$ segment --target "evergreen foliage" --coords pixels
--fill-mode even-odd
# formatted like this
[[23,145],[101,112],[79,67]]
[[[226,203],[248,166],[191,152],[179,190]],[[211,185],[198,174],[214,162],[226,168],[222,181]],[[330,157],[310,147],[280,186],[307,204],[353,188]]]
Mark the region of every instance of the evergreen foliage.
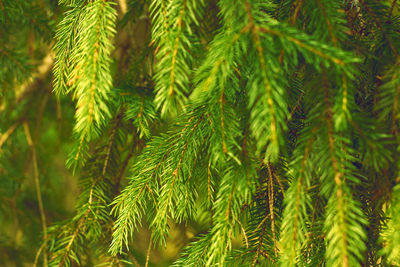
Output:
[[[58,0],[36,0],[28,1],[0,0],[0,261],[9,266],[33,265],[56,266],[393,266],[400,265],[400,67],[400,17],[398,1],[354,0],[217,0]],[[163,255],[174,246],[178,247],[171,257]]]

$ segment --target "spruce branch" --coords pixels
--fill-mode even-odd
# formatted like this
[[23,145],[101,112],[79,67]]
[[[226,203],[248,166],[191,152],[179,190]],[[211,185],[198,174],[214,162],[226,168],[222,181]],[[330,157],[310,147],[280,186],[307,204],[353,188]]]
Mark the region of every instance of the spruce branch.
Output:
[[[114,24],[116,13],[110,2],[102,1],[96,1],[85,6],[85,16],[82,20],[83,22],[79,27],[81,31],[77,46],[77,53],[73,55],[77,66],[82,65],[78,69],[76,76],[78,77],[76,88],[74,94],[74,98],[77,99],[77,105],[76,116],[77,122],[74,129],[83,139],[90,140],[92,136],[98,135],[98,131],[97,127],[101,126],[109,115],[109,111],[105,102],[106,97],[111,88],[111,75],[109,71],[109,65],[111,62],[110,54],[113,47],[111,42],[115,33]],[[83,62],[78,61],[83,58]]]
[[109,139],[104,146],[98,147],[97,156],[90,159],[83,172],[82,186],[83,190],[80,196],[77,206],[77,214],[73,218],[58,229],[55,226],[54,233],[55,233],[52,242],[52,253],[51,264],[61,266],[70,265],[71,260],[79,263],[82,256],[82,247],[85,241],[95,242],[103,235],[102,230],[104,226],[110,219],[108,206],[111,201],[113,185],[110,178],[117,174],[116,166],[116,161],[118,161],[118,145],[122,143],[120,130],[123,117],[123,110],[120,110],[116,115],[110,131]]
[[[112,79],[110,70],[111,58],[111,53],[113,49],[112,40],[115,34],[115,25],[116,13],[112,2],[97,0],[83,5],[76,3],[69,3],[72,7],[60,23],[56,36],[58,41],[55,47],[57,57],[53,71],[55,91],[60,94],[73,90],[73,98],[77,100],[75,117],[76,121],[74,128],[78,141],[77,145],[67,163],[68,167],[73,165],[75,170],[79,162],[84,162],[88,142],[97,137],[110,116],[107,100],[111,91]],[[68,85],[72,89],[67,89]]]
[[[345,162],[351,155],[343,156],[339,156],[346,150],[350,152],[348,147],[342,146],[335,143],[337,139],[341,140],[345,145],[347,141],[342,137],[334,136],[333,116],[331,107],[330,106],[328,86],[327,82],[324,78],[325,100],[325,110],[328,144],[331,168],[331,174],[335,185],[333,189],[328,189],[328,185],[322,190],[330,195],[327,208],[325,221],[327,244],[327,250],[326,252],[327,262],[333,266],[360,266],[359,260],[365,247],[364,243],[362,242],[365,238],[365,234],[362,229],[362,225],[366,223],[363,215],[358,203],[349,196],[348,188],[346,183],[351,182],[357,182],[357,178],[353,176],[349,170],[345,174],[346,168],[351,167]],[[353,242],[361,241],[356,247],[352,246]]]
[[[207,250],[206,265],[210,265],[215,264],[224,265],[228,252],[231,248],[231,244],[234,233],[236,221],[240,221],[240,209],[244,203],[250,199],[255,189],[252,180],[254,174],[252,169],[247,169],[244,165],[235,168],[232,166],[225,170],[216,199],[213,219],[214,225],[210,232],[211,238],[209,247]],[[234,161],[230,164],[235,164]]]
[[58,25],[55,37],[57,41],[54,47],[54,51],[56,56],[55,63],[53,69],[54,80],[53,81],[54,91],[58,94],[68,93],[71,89],[68,89],[68,87],[73,85],[75,82],[70,76],[74,66],[71,66],[71,55],[75,45],[76,45],[76,36],[78,36],[78,24],[81,18],[83,10],[78,5],[70,10],[66,11],[63,19]]
[[[238,0],[199,1],[191,0],[58,0],[0,0],[0,216],[1,220],[0,261],[5,265],[43,264],[51,266],[89,266],[158,265],[171,258],[164,251],[180,253],[172,266],[367,266],[400,264],[399,161],[400,76],[398,59],[400,23],[396,0],[379,1],[371,0]],[[73,188],[78,177],[80,191],[73,216],[50,227],[45,223],[69,216],[72,190],[65,191],[63,185]],[[66,150],[70,150],[66,165],[75,167],[71,174],[60,165]],[[175,226],[182,227],[183,240],[173,240]],[[185,246],[182,252],[168,248],[175,245]],[[32,172],[33,180],[24,179],[27,170]],[[142,229],[148,242],[142,246]],[[75,143],[68,142],[72,133]]]
[[400,222],[399,209],[398,207],[399,203],[399,185],[396,185],[393,189],[391,197],[390,206],[388,210],[388,214],[389,218],[386,222],[382,231],[380,239],[383,244],[382,250],[380,251],[381,255],[387,255],[386,263],[390,265],[396,265],[400,264],[400,249],[399,242],[400,238],[399,231]]
[[[262,72],[262,84],[266,91],[265,96],[264,94],[265,99],[259,100],[258,104],[267,104],[268,110],[267,108],[266,112],[259,115],[260,116],[266,115],[266,113],[270,113],[269,117],[270,123],[269,125],[264,125],[265,129],[254,129],[255,127],[260,128],[262,127],[260,123],[262,120],[259,118],[253,118],[254,122],[253,123],[253,131],[257,132],[267,132],[266,136],[260,134],[256,137],[260,140],[258,146],[260,150],[266,143],[270,142],[267,149],[266,153],[265,158],[274,161],[276,160],[280,150],[280,146],[278,138],[281,128],[281,126],[277,124],[277,121],[281,121],[277,117],[274,102],[278,100],[272,97],[272,91],[273,89],[271,85],[265,60],[264,55],[264,50],[261,44],[261,38],[258,30],[255,24],[250,4],[246,1],[245,3],[246,10],[248,14],[248,19],[250,27],[250,31],[258,54],[257,58],[259,62],[259,66]],[[284,102],[280,104],[283,106],[283,110],[285,110],[285,104]],[[257,109],[256,114],[259,114],[259,109]],[[274,88],[277,92],[281,91]],[[269,127],[269,131],[267,130]]]
[[286,192],[284,200],[285,202],[285,207],[282,220],[280,236],[280,245],[281,249],[280,266],[295,266],[300,258],[301,248],[306,238],[308,232],[307,223],[307,209],[311,204],[310,197],[307,192],[307,189],[310,185],[311,174],[309,169],[310,167],[309,159],[311,146],[318,128],[316,126],[309,135],[305,130],[299,139],[298,144],[299,144],[293,154],[293,158],[289,170],[294,174],[290,173],[293,178],[291,184]]
[[371,7],[368,2],[363,0],[359,0],[360,3],[371,16],[373,21],[382,33],[385,38],[386,39],[391,50],[396,60],[398,58],[398,54],[397,50],[392,41],[392,39],[385,29],[384,28],[381,22],[378,18],[374,11]]
[[326,9],[321,0],[316,0],[317,3],[319,7],[320,8],[327,26],[330,37],[331,40],[334,46],[337,46],[338,44],[338,42],[335,34],[333,28],[331,20],[330,22],[330,17],[328,17]]
[[153,32],[153,41],[159,45],[157,56],[158,62],[156,67],[157,71],[155,76],[156,88],[157,93],[154,100],[157,108],[161,111],[163,117],[171,112],[175,114],[184,107],[189,90],[189,85],[190,70],[193,63],[193,59],[190,50],[193,50],[193,42],[195,37],[192,32],[192,24],[199,24],[198,20],[203,6],[203,1],[182,0],[176,1],[169,1],[167,6],[165,6],[164,0],[155,0],[153,6],[153,21],[158,23],[154,25]]

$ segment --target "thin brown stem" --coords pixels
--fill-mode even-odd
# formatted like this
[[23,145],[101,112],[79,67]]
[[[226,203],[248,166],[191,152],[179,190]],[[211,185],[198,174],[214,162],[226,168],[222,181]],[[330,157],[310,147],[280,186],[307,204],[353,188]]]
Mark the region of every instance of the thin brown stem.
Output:
[[294,2],[295,9],[293,15],[290,19],[291,20],[291,24],[292,26],[295,25],[300,9],[304,1],[305,0],[298,0],[298,2],[297,0],[295,4]]
[[43,249],[46,244],[46,242],[43,242],[39,249],[38,250],[35,256],[34,263],[33,262],[33,267],[36,267],[40,256]]
[[62,267],[67,259],[68,256],[72,248],[72,246],[79,233],[82,226],[85,221],[87,216],[90,211],[90,209],[88,209],[85,214],[83,218],[80,219],[78,225],[70,239],[66,247],[65,252],[63,256],[58,265],[60,267]]
[[132,157],[133,156],[136,145],[136,141],[131,149],[129,153],[126,157],[122,165],[122,167],[119,172],[115,179],[115,188],[117,193],[119,193],[119,190],[122,177],[123,177],[130,160]]
[[7,140],[10,136],[15,130],[20,123],[20,121],[15,122],[4,134],[2,134],[0,132],[0,151],[1,153],[1,148],[2,146]]
[[145,267],[148,267],[150,255],[151,253],[152,240],[150,237],[149,242],[149,243],[146,256],[146,260]]
[[389,11],[389,20],[392,16],[393,12],[395,6],[397,2],[397,0],[393,0],[391,6],[390,10]]
[[271,230],[273,237],[274,247],[274,251],[276,257],[278,254],[277,249],[277,245],[275,227],[275,222],[274,203],[274,191],[273,180],[272,167],[270,163],[267,164],[268,174],[268,203],[271,216]]
[[32,163],[34,175],[34,179],[36,192],[39,208],[39,210],[41,218],[42,226],[44,241],[44,247],[45,253],[43,253],[43,266],[47,267],[47,254],[46,256],[47,246],[46,244],[47,240],[47,228],[45,212],[44,210],[42,198],[40,186],[39,173],[37,159],[36,147],[35,144],[32,139],[30,132],[29,126],[27,121],[24,121],[23,124],[27,141],[32,151]]
[[125,15],[127,12],[128,11],[127,4],[126,0],[118,0],[118,2],[122,15]]
[[103,163],[102,175],[105,176],[110,159],[111,155],[112,148],[115,140],[116,134],[118,130],[118,128],[122,119],[123,114],[123,110],[121,109],[119,113],[120,114],[118,114],[111,132],[107,146],[106,153],[106,158],[104,164]]
[[58,128],[58,132],[61,133],[62,127],[62,114],[60,98],[57,94],[56,99],[57,115]]

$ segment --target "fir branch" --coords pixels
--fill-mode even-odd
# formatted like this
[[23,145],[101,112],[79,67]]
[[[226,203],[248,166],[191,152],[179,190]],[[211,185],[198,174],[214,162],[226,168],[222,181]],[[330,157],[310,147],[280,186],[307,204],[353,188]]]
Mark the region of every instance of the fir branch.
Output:
[[65,15],[62,21],[58,24],[58,28],[55,37],[57,41],[53,49],[55,53],[56,57],[53,69],[53,73],[54,79],[53,81],[54,91],[58,94],[68,93],[71,89],[68,90],[68,86],[72,86],[75,82],[74,77],[70,80],[68,80],[71,74],[72,67],[70,61],[71,54],[76,44],[76,39],[78,27],[77,27],[82,15],[82,8],[77,6],[72,9],[65,12]]
[[[247,10],[248,16],[249,24],[251,28],[250,31],[252,35],[258,55],[257,58],[259,61],[259,66],[262,72],[262,77],[261,77],[263,85],[266,91],[265,97],[266,97],[264,101],[259,101],[259,103],[263,105],[266,103],[268,108],[266,112],[270,114],[269,117],[269,125],[265,125],[265,129],[261,129],[261,131],[266,131],[267,133],[266,139],[263,135],[258,134],[257,139],[264,140],[261,144],[257,144],[260,150],[266,143],[271,142],[268,146],[265,158],[266,159],[274,161],[276,160],[280,150],[278,136],[280,132],[280,126],[276,122],[280,120],[276,116],[277,111],[275,109],[274,101],[278,101],[272,97],[272,88],[269,77],[264,56],[265,55],[264,50],[261,44],[261,38],[258,31],[254,21],[253,16],[249,2],[245,2],[246,12]],[[257,132],[254,128],[261,128],[261,120],[256,117],[253,122],[253,131]],[[285,107],[284,101],[281,105]],[[259,110],[255,108],[257,114]],[[279,92],[279,90],[274,90]],[[269,131],[267,130],[269,127]]]
[[320,44],[318,44],[312,41],[304,40],[305,39],[303,34],[299,33],[299,35],[295,34],[291,35],[284,31],[280,31],[273,28],[261,27],[257,30],[274,35],[275,35],[281,38],[284,38],[291,42],[295,45],[301,50],[307,51],[319,57],[327,60],[331,62],[340,67],[344,67],[346,64],[356,62],[359,60],[343,55],[343,52],[339,54],[335,54],[332,49]]
[[[165,236],[168,232],[167,218],[170,216],[175,219],[186,218],[190,215],[186,211],[187,207],[179,205],[181,199],[186,199],[181,194],[185,191],[182,180],[184,176],[189,178],[194,166],[191,164],[186,164],[182,167],[182,162],[194,162],[193,157],[199,149],[203,139],[207,136],[207,133],[203,133],[205,120],[204,119],[203,109],[195,109],[188,117],[183,117],[189,121],[181,123],[176,133],[171,132],[169,136],[163,135],[152,140],[144,150],[139,159],[133,167],[133,176],[130,180],[130,183],[117,198],[113,202],[114,206],[112,212],[118,216],[114,226],[113,239],[110,248],[110,252],[114,255],[121,252],[123,245],[128,245],[128,237],[133,234],[134,229],[140,224],[143,211],[152,195],[152,191],[157,192],[158,200],[154,204],[155,214],[151,217],[154,241],[159,241],[165,244]],[[193,137],[197,142],[188,142]],[[149,194],[144,194],[148,191]]]
[[[170,151],[169,156],[175,155],[174,159],[178,162],[174,163],[169,166],[170,171],[165,172],[160,176],[162,187],[159,194],[157,205],[157,211],[151,225],[153,229],[153,237],[155,241],[165,244],[165,237],[168,227],[168,211],[170,210],[172,218],[180,220],[179,215],[184,212],[178,211],[174,211],[172,207],[176,206],[179,207],[179,202],[186,198],[180,195],[183,190],[178,179],[178,175],[181,179],[184,177],[190,177],[193,166],[187,165],[189,166],[182,166],[182,162],[188,162],[192,155],[188,155],[186,151],[194,152],[199,150],[199,146],[201,143],[201,138],[198,134],[198,127],[200,127],[204,117],[202,116],[189,121],[188,125],[181,131],[186,136],[182,136],[184,143],[175,143],[174,146],[179,147],[179,151]],[[197,140],[194,142],[192,138],[197,135]],[[194,194],[194,187],[189,194]],[[188,186],[187,184],[184,188]]]
[[304,131],[298,141],[298,145],[293,154],[293,158],[289,170],[294,173],[290,175],[294,177],[294,178],[284,197],[285,207],[283,214],[280,237],[280,245],[281,249],[280,266],[295,266],[299,260],[302,245],[306,238],[308,231],[306,221],[307,223],[307,209],[310,205],[310,198],[307,192],[307,189],[310,185],[310,165],[309,160],[311,147],[317,128],[315,127],[310,134],[306,131]]
[[209,249],[209,246],[211,238],[211,234],[207,232],[207,234],[201,236],[195,241],[191,242],[191,244],[185,248],[185,249],[181,256],[176,260],[172,266],[174,267],[195,266],[206,266],[205,258],[204,257]]
[[335,47],[336,45],[337,47],[338,43],[336,36],[335,36],[332,24],[328,17],[327,12],[321,1],[322,0],[316,0],[317,3],[319,7],[320,8],[324,18],[325,19],[329,34],[332,42]]
[[396,185],[393,189],[389,208],[387,212],[388,216],[388,220],[387,220],[381,233],[381,242],[383,243],[383,247],[381,251],[380,250],[381,255],[387,256],[386,261],[388,265],[400,265],[400,233],[399,229],[400,225],[399,203],[400,189],[399,191],[400,186]]
[[[251,214],[252,220],[250,226],[258,222],[259,214],[263,215],[263,218],[258,224],[255,228],[251,226],[250,241],[250,249],[255,248],[255,252],[251,260],[251,266],[256,266],[256,263],[259,263],[259,256],[262,255],[267,258],[270,262],[275,263],[275,260],[267,253],[263,254],[264,249],[268,248],[268,243],[270,243],[270,236],[267,228],[268,224],[268,219],[270,219],[272,225],[272,215],[273,209],[271,209],[270,200],[270,195],[264,199],[258,196],[259,193],[264,194],[265,190],[264,186],[261,184],[257,190],[258,192],[254,198],[256,203],[253,213]],[[276,257],[276,239],[272,239],[274,254]],[[267,185],[266,191],[269,191],[269,185]],[[261,208],[257,206],[260,204]]]
[[133,125],[137,128],[137,132],[140,139],[149,138],[151,137],[151,130],[150,126],[158,119],[158,114],[155,109],[152,99],[148,97],[141,97],[131,96],[126,102],[126,107],[125,118],[133,121]]
[[155,9],[153,12],[153,20],[159,23],[154,26],[153,31],[153,40],[158,43],[159,49],[157,53],[157,57],[159,61],[156,67],[157,71],[155,76],[156,86],[156,93],[155,101],[157,109],[161,110],[162,117],[171,112],[175,113],[184,107],[188,93],[190,71],[193,59],[190,52],[193,48],[193,40],[195,36],[192,33],[191,24],[197,24],[203,5],[202,1],[183,0],[175,1],[169,1],[165,12],[164,0],[157,0],[153,5]]
[[102,235],[102,226],[110,220],[108,207],[113,191],[111,190],[113,187],[110,178],[116,174],[115,161],[118,161],[117,147],[121,142],[119,133],[123,116],[123,110],[120,110],[117,114],[110,132],[109,139],[103,147],[98,148],[97,157],[92,158],[86,166],[83,175],[86,176],[82,181],[83,192],[81,194],[77,206],[77,214],[68,222],[61,226],[60,230],[55,229],[55,233],[61,232],[53,238],[52,253],[51,263],[54,265],[63,266],[68,265],[72,261],[79,262],[82,253],[80,250],[85,240],[93,242],[99,239]]
[[111,39],[115,32],[114,28],[115,11],[111,6],[110,2],[98,1],[86,6],[85,18],[81,21],[85,22],[79,27],[82,32],[80,41],[77,45],[80,49],[76,56],[76,61],[80,56],[85,59],[79,69],[77,74],[78,78],[77,87],[73,97],[77,99],[77,109],[76,113],[77,123],[74,129],[81,136],[90,139],[90,136],[93,132],[92,128],[94,123],[101,124],[109,113],[108,109],[103,101],[110,89],[111,85],[111,78],[108,70],[111,59],[110,55],[112,47],[110,38]]
[[[57,57],[53,71],[55,75],[54,82],[56,93],[68,92],[74,88],[74,98],[78,99],[77,104],[75,132],[77,133],[79,140],[78,145],[67,164],[77,166],[77,162],[85,153],[86,140],[88,141],[98,134],[100,126],[104,123],[109,113],[105,100],[111,85],[111,79],[109,71],[110,57],[112,46],[110,39],[112,38],[115,32],[114,27],[114,21],[116,16],[115,11],[111,6],[110,2],[97,0],[84,6],[77,2],[69,3],[72,9],[66,12],[66,16],[60,24],[56,36],[58,41],[55,47]],[[67,90],[67,86],[73,87]]]
[[[259,256],[261,253],[263,245],[264,238],[266,230],[266,224],[264,220],[263,226],[262,226],[258,242],[258,245],[255,254],[254,254],[251,266],[253,267],[256,266],[257,261]],[[269,216],[269,215],[265,217],[266,218],[270,217]],[[269,255],[268,256],[269,258]]]
[[210,245],[207,249],[206,261],[205,265],[209,266],[213,264],[218,264],[223,266],[228,252],[231,248],[231,241],[234,234],[235,224],[236,220],[240,221],[239,215],[240,213],[240,209],[245,202],[249,201],[255,189],[252,181],[254,169],[251,169],[243,165],[241,166],[230,165],[232,166],[226,169],[225,169],[215,203],[213,221],[214,225],[210,232],[211,238]]
[[349,87],[351,86],[348,82],[348,78],[344,75],[342,75],[342,81],[339,93],[337,97],[336,102],[334,108],[334,125],[335,129],[341,131],[339,130],[345,129],[349,126],[346,124],[352,120],[351,115],[351,111],[349,110],[349,106],[352,106],[353,100],[353,93],[350,89]]
[[74,242],[81,230],[81,228],[89,212],[89,209],[79,221],[77,226],[75,229],[75,231],[70,238],[65,248],[65,252],[62,256],[61,260],[59,261],[58,266],[60,267],[64,266],[67,261],[67,257],[68,258],[71,251],[72,246],[74,243]]
[[153,41],[157,44],[159,44],[163,38],[163,34],[168,32],[169,31],[167,15],[167,10],[166,8],[169,4],[169,0],[154,0],[156,1],[151,1],[150,6],[150,14],[152,17],[153,24],[152,29],[152,35]]
[[396,59],[398,58],[398,54],[397,50],[394,45],[390,36],[386,31],[379,20],[373,9],[369,6],[367,2],[363,0],[359,0],[359,1],[363,7],[364,5],[365,10],[370,14],[374,22],[379,29],[380,30],[387,41],[389,46],[392,51],[393,54]]
[[[336,266],[361,266],[359,260],[365,247],[363,241],[365,238],[365,234],[362,229],[362,225],[366,223],[358,203],[349,196],[346,178],[350,181],[357,182],[357,180],[348,169],[346,174],[344,168],[350,168],[349,164],[345,162],[351,155],[337,157],[350,149],[344,145],[348,142],[342,137],[334,136],[333,119],[332,111],[330,107],[329,94],[327,81],[324,78],[325,99],[327,135],[329,152],[329,164],[331,164],[331,178],[335,185],[333,188],[329,189],[329,181],[322,190],[330,195],[327,208],[325,222],[327,244],[326,257],[329,265]],[[342,147],[335,143],[339,137],[343,142]],[[351,246],[356,242],[357,246]]]
[[380,100],[377,104],[376,109],[379,113],[379,120],[385,123],[388,118],[391,118],[391,132],[397,136],[399,131],[397,123],[399,117],[400,85],[400,80],[399,63],[397,63],[385,74],[384,84],[380,88],[379,96]]
[[[192,234],[196,236],[172,266],[334,266],[399,265],[399,149],[400,78],[398,54],[400,19],[396,14],[398,1],[340,0],[250,0],[236,1],[154,0],[150,1],[64,0],[36,0],[28,1],[0,0],[0,129],[0,216],[4,222],[0,244],[0,260],[4,265],[39,264],[47,259],[50,266],[91,265],[109,266],[162,264],[166,256],[152,249],[158,245],[170,247],[170,227],[185,223],[186,235],[181,245],[185,245]],[[72,150],[67,163],[76,167],[85,164],[79,172],[81,190],[73,217],[50,228],[45,223],[67,215],[69,205],[62,201],[64,180],[72,178],[58,165],[66,148]],[[74,110],[64,93],[70,93],[75,103],[74,145],[68,142]],[[140,224],[146,233],[150,231],[150,242],[143,248],[139,243],[143,235],[137,233]],[[28,164],[33,175],[33,192],[29,180],[24,179]],[[47,95],[51,79],[57,99]],[[47,236],[39,247],[38,228]],[[47,203],[38,204],[36,212],[29,208],[36,200]],[[56,23],[54,48],[49,39]],[[54,56],[53,78],[48,77]],[[49,181],[39,185],[39,168],[41,177]],[[123,179],[128,166],[131,171],[127,180]],[[33,133],[28,126],[36,120]],[[125,255],[126,248],[136,250]],[[116,3],[121,17],[117,20]]]

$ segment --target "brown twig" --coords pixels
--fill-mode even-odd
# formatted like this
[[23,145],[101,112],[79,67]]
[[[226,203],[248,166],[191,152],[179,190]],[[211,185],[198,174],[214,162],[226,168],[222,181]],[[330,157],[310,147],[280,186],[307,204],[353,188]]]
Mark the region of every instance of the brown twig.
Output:
[[42,83],[50,72],[51,71],[54,60],[54,54],[50,53],[44,58],[43,59],[42,64],[38,67],[36,72],[31,76],[33,77],[29,79],[24,82],[21,87],[21,91],[22,91],[18,96],[16,100],[16,104],[22,103],[21,102],[21,101],[40,87],[39,85]]
[[4,134],[2,134],[0,132],[0,151],[1,153],[1,148],[4,143],[6,142],[9,137],[14,131],[20,123],[20,121],[15,122]]
[[116,134],[117,132],[123,116],[123,109],[121,109],[118,114],[115,121],[114,125],[112,129],[107,146],[106,153],[106,158],[104,164],[103,163],[102,175],[105,176],[110,159],[112,147],[114,143]]
[[35,144],[32,139],[30,132],[29,126],[27,121],[24,121],[23,124],[26,137],[28,144],[31,148],[32,152],[32,163],[34,175],[34,179],[37,197],[41,219],[44,240],[44,250],[45,250],[43,258],[43,263],[45,267],[47,267],[47,254],[46,256],[47,246],[46,244],[47,240],[47,229],[45,212],[44,210],[42,198],[40,187],[39,173],[37,159],[36,147]]
[[61,133],[62,127],[62,112],[61,108],[60,97],[58,96],[56,96],[56,104],[57,116],[58,128],[58,132]]
[[146,256],[146,260],[145,267],[148,267],[149,261],[151,250],[152,242],[151,238],[150,238],[148,247]]
[[132,157],[134,153],[135,149],[140,141],[140,139],[138,139],[138,141],[134,143],[129,153],[126,157],[118,174],[115,178],[115,190],[118,194],[121,181],[122,178],[125,172],[130,160]]
[[391,7],[389,11],[389,19],[392,17],[393,11],[396,4],[397,0],[393,0],[392,5],[391,3]]
[[271,230],[273,237],[274,247],[274,251],[276,257],[278,255],[277,248],[277,244],[275,228],[274,200],[274,193],[273,180],[272,167],[270,163],[267,163],[268,175],[268,202],[270,211],[271,219]]
[[127,12],[128,11],[127,4],[126,0],[118,0],[118,2],[122,15],[125,15]]
[[295,6],[295,10],[293,15],[290,19],[291,21],[291,25],[294,26],[296,22],[300,9],[300,8],[302,5],[304,0],[297,0],[299,1],[295,1],[297,2],[292,5]]
[[41,253],[43,249],[46,244],[46,242],[43,242],[39,249],[38,250],[35,256],[34,263],[33,262],[33,267],[36,267]]

